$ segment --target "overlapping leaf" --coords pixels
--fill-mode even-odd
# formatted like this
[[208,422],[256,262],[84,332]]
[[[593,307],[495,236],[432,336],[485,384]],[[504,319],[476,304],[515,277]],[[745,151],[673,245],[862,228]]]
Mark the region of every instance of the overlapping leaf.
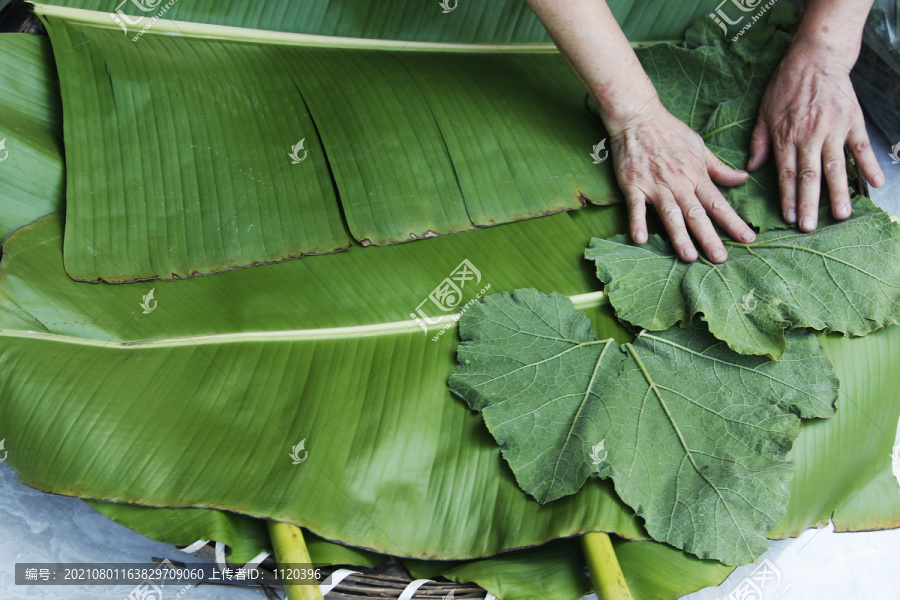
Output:
[[[247,35],[231,30],[210,30],[160,20],[140,38],[125,36],[108,15],[41,6],[60,69],[72,73],[63,91],[68,143],[82,149],[69,157],[66,268],[78,280],[122,282],[151,278],[182,278],[343,249],[350,244],[340,224],[344,215],[350,235],[362,244],[385,245],[464,231],[619,199],[611,161],[595,165],[589,150],[604,137],[600,121],[583,108],[584,89],[554,48],[417,46],[336,41],[333,49],[320,39]],[[756,110],[768,76],[790,40],[780,32],[766,45],[747,39],[732,46],[723,44],[720,30],[706,17],[693,26],[684,45],[665,43],[638,49],[638,55],[667,107],[701,134],[726,161],[742,166]],[[763,170],[748,183],[726,193],[739,210],[760,227],[784,227]],[[293,164],[288,152],[303,140],[302,163]]]
[[[644,535],[632,512],[616,498],[610,483],[597,483],[550,507],[541,507],[518,488],[478,418],[455,401],[446,386],[457,341],[452,331],[432,342],[440,324],[425,333],[409,316],[464,258],[483,268],[481,285],[463,289],[466,301],[487,284],[512,289],[523,283],[577,294],[590,291],[597,282],[578,253],[590,236],[570,226],[571,216],[560,215],[411,244],[363,249],[176,282],[147,282],[118,286],[74,282],[63,272],[61,218],[52,215],[16,232],[6,242],[0,292],[0,439],[6,439],[7,460],[26,485],[57,493],[147,506],[212,508],[296,523],[326,538],[392,555],[450,559],[489,555],[595,529],[611,530],[635,539]],[[585,229],[622,228],[618,209],[580,211],[595,222]],[[291,447],[305,439],[309,457],[302,464],[292,465]],[[607,307],[592,310],[611,328],[618,326]],[[155,288],[153,311],[146,315],[140,301]]]
[[[338,1],[332,0],[268,0],[264,5],[255,0],[194,0],[172,4],[159,0],[112,2],[105,0],[50,0],[48,4],[113,13],[132,35],[155,17],[165,5],[165,19],[258,29],[322,35],[434,42],[501,44],[526,43],[550,43],[549,37],[541,24],[523,0],[492,0],[488,2],[470,2],[455,0],[398,0],[388,3],[371,0]],[[610,9],[630,39],[652,41],[681,39],[689,24],[710,10],[703,0],[689,0],[676,4],[658,2],[651,7],[626,0],[609,0]]]
[[762,233],[753,244],[740,244],[727,240],[730,259],[719,266],[703,260],[689,265],[679,261],[665,242],[654,235],[646,246],[632,246],[622,236],[608,240],[594,239],[584,255],[596,263],[598,276],[606,285],[612,303],[621,319],[646,329],[661,330],[700,313],[713,334],[739,353],[780,356],[785,348],[784,331],[795,326],[859,336],[900,321],[900,226],[864,198],[856,204],[853,218],[804,234],[794,230]]
[[[570,301],[559,295],[545,296],[531,289],[493,295],[468,311],[461,321],[460,365],[450,380],[451,389],[483,414],[486,425],[496,438],[521,487],[543,503],[577,491],[602,462],[608,459],[618,495],[643,518],[650,536],[696,554],[731,564],[750,562],[766,549],[765,533],[778,523],[786,508],[790,463],[784,458],[799,430],[799,416],[822,417],[833,415],[838,383],[814,335],[790,333],[786,355],[779,361],[738,355],[700,328],[674,329],[658,334],[643,333],[622,349],[612,340],[598,340],[586,316],[576,313]],[[595,447],[602,440],[608,455],[598,456]]]
[[24,34],[0,34],[0,147],[0,237],[6,237],[11,231],[44,215],[62,209],[64,200],[63,181],[64,168],[62,156],[61,111],[59,92],[50,44],[46,38]]
[[[745,168],[749,155],[750,136],[755,125],[758,108],[771,76],[790,43],[790,35],[775,31],[766,42],[745,39],[733,44],[726,41],[713,19],[703,18],[698,20],[688,32],[684,45],[657,44],[641,50],[638,55],[642,65],[660,92],[660,99],[669,111],[699,133],[709,148],[727,164],[738,169]],[[782,216],[778,202],[778,187],[774,169],[770,164],[751,174],[749,181],[743,185],[722,190],[729,202],[745,220],[763,231],[788,227]]]

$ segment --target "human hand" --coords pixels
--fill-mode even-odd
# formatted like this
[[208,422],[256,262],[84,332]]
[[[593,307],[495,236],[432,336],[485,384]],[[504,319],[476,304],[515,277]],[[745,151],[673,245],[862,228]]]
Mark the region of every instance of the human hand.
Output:
[[772,147],[777,168],[783,215],[788,223],[799,223],[801,231],[810,232],[817,228],[821,175],[823,170],[830,194],[832,213],[836,219],[845,219],[852,214],[843,147],[848,144],[863,174],[872,186],[879,187],[884,183],[884,177],[871,147],[860,108],[849,77],[852,62],[848,64],[846,58],[812,44],[800,42],[792,47],[774,74],[762,101],[756,126],[752,134],[748,170],[753,172],[764,164]]
[[708,260],[715,263],[727,261],[727,252],[713,225],[718,224],[735,240],[745,243],[754,242],[755,234],[726,201],[713,182],[727,187],[745,183],[750,175],[726,165],[708,149],[700,136],[666,110],[657,99],[642,108],[638,115],[621,125],[607,123],[616,177],[627,201],[632,239],[639,244],[647,242],[646,203],[652,204],[661,218],[678,255],[683,261],[692,262],[699,256],[688,232],[694,235]]

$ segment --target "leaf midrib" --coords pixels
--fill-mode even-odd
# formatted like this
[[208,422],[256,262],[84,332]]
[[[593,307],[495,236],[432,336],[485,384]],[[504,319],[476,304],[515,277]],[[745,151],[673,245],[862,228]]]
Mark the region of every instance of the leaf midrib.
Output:
[[638,354],[630,343],[626,343],[625,347],[629,354],[638,366],[650,389],[656,397],[667,417],[696,473],[714,490],[724,506],[741,537],[743,543],[748,552],[752,553],[752,548],[747,540],[743,529],[732,512],[730,506],[719,489],[700,469],[694,460],[692,452],[683,436],[662,395],[656,386],[655,382],[646,369]]
[[[458,313],[440,317],[437,323],[427,325],[428,331],[424,332],[419,324],[414,320],[341,327],[296,330],[257,331],[220,334],[212,334],[148,340],[116,341],[82,338],[60,334],[29,331],[5,330],[0,329],[0,338],[19,338],[51,341],[97,347],[130,348],[158,348],[222,344],[240,342],[277,342],[330,340],[413,333],[428,333],[439,330],[459,317]],[[578,309],[595,308],[609,303],[605,292],[592,292],[568,297]]]

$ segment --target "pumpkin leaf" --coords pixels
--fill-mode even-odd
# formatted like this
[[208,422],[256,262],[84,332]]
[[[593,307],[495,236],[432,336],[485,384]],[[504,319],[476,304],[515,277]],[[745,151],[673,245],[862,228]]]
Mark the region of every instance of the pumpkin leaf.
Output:
[[482,415],[522,488],[542,503],[576,492],[596,469],[595,443],[604,439],[613,481],[619,496],[643,518],[649,535],[703,558],[713,558],[732,565],[753,562],[767,547],[765,533],[778,524],[786,509],[790,464],[785,457],[799,431],[799,418],[832,416],[839,383],[814,335],[798,332],[790,333],[787,353],[781,361],[741,356],[700,328],[671,329],[659,334],[641,333],[622,349],[612,339],[598,340],[586,317],[576,312],[570,300],[557,294],[545,295],[530,289],[492,295],[462,316],[459,366],[450,379],[450,388]]
[[784,332],[795,326],[859,336],[900,321],[900,225],[866,199],[859,200],[853,217],[804,234],[794,230],[762,233],[752,245],[723,240],[729,248],[729,261],[718,266],[703,260],[690,264],[681,263],[666,243],[656,236],[645,246],[632,246],[622,237],[606,240],[594,238],[584,256],[596,263],[598,277],[606,284],[610,299],[620,318],[645,329],[661,330],[700,313],[712,333],[739,353],[780,357],[785,347]]
[[[791,36],[783,32],[774,32],[763,42],[746,38],[732,44],[722,37],[722,32],[711,18],[701,18],[689,29],[684,45],[658,44],[643,49],[637,53],[643,67],[657,88],[660,99],[668,110],[700,134],[710,150],[724,162],[736,169],[744,169],[749,158],[750,137],[756,122],[757,112],[770,78],[790,44]],[[728,201],[745,220],[762,231],[789,227],[782,217],[778,201],[779,191],[774,167],[772,161],[753,173],[745,184],[721,190]]]

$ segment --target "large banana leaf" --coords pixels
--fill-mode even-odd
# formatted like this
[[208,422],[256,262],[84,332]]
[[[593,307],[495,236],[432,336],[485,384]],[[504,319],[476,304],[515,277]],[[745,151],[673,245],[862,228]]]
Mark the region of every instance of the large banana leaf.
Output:
[[[263,552],[272,553],[272,547],[266,521],[226,511],[191,508],[153,508],[137,505],[88,500],[88,504],[104,515],[153,539],[180,546],[188,546],[199,540],[212,540],[228,545],[226,555],[229,563],[241,565],[253,559]],[[315,564],[324,566],[346,564],[360,566],[375,566],[387,558],[378,554],[333,543],[307,532],[304,536],[312,560]]]
[[[392,2],[379,2],[374,0],[269,0],[264,3],[252,0],[191,0],[187,2],[176,2],[165,10],[165,19],[288,32],[336,36],[441,42],[506,44],[513,43],[549,43],[549,36],[523,0],[494,0],[480,2],[451,0],[399,0]],[[649,41],[681,39],[689,24],[696,18],[710,10],[707,3],[696,0],[674,3],[661,0],[638,3],[625,0],[610,0],[608,4],[629,39]],[[48,4],[108,12],[131,34],[139,30],[170,3],[159,0],[125,0],[117,3],[113,0],[49,0]]]
[[178,278],[341,249],[347,245],[329,175],[333,174],[350,231],[363,244],[384,244],[451,233],[581,206],[585,197],[604,203],[616,197],[609,167],[595,168],[588,152],[599,136],[599,121],[583,108],[581,85],[556,52],[478,52],[471,54],[353,49],[334,49],[150,34],[134,44],[106,21],[89,25],[45,17],[61,71],[73,74],[63,91],[67,145],[83,150],[69,157],[68,205],[65,242],[67,271],[74,279],[120,281],[157,277]]
[[[452,370],[456,340],[450,334],[433,342],[413,321],[400,322],[465,258],[483,267],[481,285],[507,287],[526,284],[572,292],[590,291],[590,270],[579,264],[578,249],[588,235],[566,214],[410,245],[366,249],[156,286],[152,313],[140,312],[152,285],[94,286],[75,283],[62,272],[59,217],[47,217],[11,236],[3,266],[0,367],[0,437],[5,438],[10,462],[26,483],[40,489],[91,498],[158,506],[219,508],[301,524],[324,537],[394,555],[451,558],[484,556],[594,529],[608,529],[629,537],[642,537],[640,528],[605,484],[597,483],[567,502],[543,508],[520,492],[478,419],[451,398],[444,383]],[[620,215],[597,209],[590,216],[594,230],[621,226]],[[303,440],[310,455],[302,464],[291,464],[291,446]],[[597,325],[609,332],[618,327],[608,310]]]
[[[540,508],[519,491],[479,419],[452,400],[443,383],[452,369],[456,336],[428,337],[413,322],[398,323],[463,256],[482,268],[480,284],[499,290],[528,285],[574,293],[590,291],[591,269],[574,258],[593,231],[622,228],[618,207],[558,215],[410,245],[354,249],[350,252],[156,286],[156,310],[142,316],[140,299],[152,289],[150,282],[124,286],[88,286],[71,281],[61,270],[60,219],[51,216],[17,232],[8,241],[0,286],[0,326],[2,330],[0,436],[7,438],[8,461],[29,485],[57,493],[150,505],[219,508],[298,523],[327,538],[395,555],[450,558],[483,556],[593,529],[607,529],[638,538],[643,532],[602,483],[590,483],[579,495]],[[782,535],[813,525],[833,512],[842,530],[897,525],[900,494],[882,489],[889,466],[891,427],[900,412],[894,372],[844,359],[870,355],[895,362],[900,328],[895,327],[858,339],[835,338],[828,348],[843,383],[838,417],[804,429],[795,447],[798,464],[791,491],[814,494],[827,476],[829,492],[812,505],[792,502]],[[835,475],[830,464],[810,460],[813,448],[825,444],[849,466]],[[610,313],[594,314],[598,334],[624,336]],[[305,439],[310,458],[292,466],[289,446]],[[874,436],[867,415],[877,415],[884,432]],[[868,507],[876,518],[863,518]],[[866,377],[850,376],[858,368]]]
[[[154,509],[139,505],[87,500],[88,504],[106,517],[135,530],[150,538],[180,546],[188,546],[202,539],[220,542],[228,547],[227,560],[233,564],[244,564],[263,552],[272,552],[266,521],[225,511],[184,508]],[[314,544],[311,536],[307,541],[310,547]]]
[[[896,485],[890,474],[889,461],[877,460],[884,449],[890,447],[896,415],[887,399],[896,398],[897,383],[884,379],[884,366],[896,363],[897,342],[896,327],[885,332],[871,335],[865,340],[878,340],[874,346],[847,345],[845,340],[834,339],[834,347],[828,351],[838,363],[847,365],[846,372],[838,371],[845,386],[851,379],[850,390],[843,398],[860,410],[848,415],[848,419],[833,430],[818,423],[806,425],[793,451],[802,466],[808,461],[815,463],[800,470],[811,478],[798,480],[794,490],[788,516],[782,526],[771,535],[795,534],[834,513],[837,527],[848,530],[897,526]],[[883,427],[879,434],[862,445],[851,442],[840,445],[825,441],[836,438],[852,440],[864,439],[874,425],[863,415],[868,410]],[[841,466],[837,477],[832,478],[824,499],[814,492],[818,489],[809,485],[811,480],[826,481],[825,473],[834,468],[836,464]],[[572,214],[571,224],[582,231],[585,239],[598,234],[596,226],[579,214]],[[5,312],[3,328],[17,323],[25,330],[35,327],[34,321],[27,315],[20,319]],[[108,320],[98,325],[87,326],[97,335],[108,334],[113,322]],[[51,318],[47,321],[58,327],[66,307],[51,305],[49,313],[57,312],[56,319]],[[20,279],[30,268],[34,276],[42,270],[32,265],[19,272]],[[240,314],[229,320],[231,325],[243,320],[247,315]],[[99,314],[78,314],[78,318],[96,319]],[[626,573],[628,569],[620,545],[619,551]],[[151,514],[158,511],[127,506],[123,509],[136,508]],[[38,297],[25,293],[32,303],[38,302]],[[877,466],[867,469],[859,469],[860,464]],[[804,486],[808,493],[806,498],[800,492]],[[541,221],[559,221],[559,216]],[[4,263],[4,282],[8,273]],[[338,316],[341,310],[335,310],[332,316]],[[822,452],[822,448],[830,448],[832,452]],[[221,514],[214,511],[197,511],[206,513]],[[148,286],[140,288],[142,293],[147,291]],[[322,318],[322,306],[317,318]],[[806,435],[810,431],[816,431],[815,435]],[[290,297],[289,292],[279,298]]]
[[[405,563],[415,578],[429,578],[441,575],[458,582],[474,581],[502,599],[525,598],[538,598],[542,600],[576,600],[591,591],[591,582],[587,575],[581,543],[576,539],[566,539],[551,542],[538,548],[510,552],[493,558],[456,564],[406,560]],[[615,541],[615,551],[628,585],[634,597],[641,600],[671,600],[708,586],[719,585],[733,569],[712,561],[703,561],[664,544],[646,541]]]
[[63,161],[61,137],[61,111],[56,72],[49,43],[45,38],[23,34],[0,34],[0,237],[5,237],[14,229],[47,214],[61,209],[63,204]]
[[900,326],[892,326],[860,338],[844,338],[838,334],[818,335],[841,383],[837,414],[829,419],[806,421],[790,455],[796,465],[787,514],[780,525],[768,534],[773,538],[795,537],[806,529],[825,523],[831,518],[837,531],[865,531],[900,527],[900,490],[892,469],[891,459],[900,413]]
[[[103,14],[40,5],[61,71],[72,74],[63,90],[67,144],[82,150],[70,156],[65,252],[67,272],[76,280],[120,282],[151,278],[174,279],[337,250],[348,244],[339,222],[343,212],[351,235],[362,244],[382,245],[453,233],[576,208],[588,201],[604,204],[619,198],[610,161],[595,165],[589,150],[603,137],[601,122],[584,107],[582,86],[558,53],[514,46],[411,46],[401,43],[370,45],[340,41],[327,48],[320,39],[260,36],[245,39],[230,29],[209,39],[198,25],[158,21],[145,37],[127,39]],[[740,167],[760,96],[790,37],[779,33],[768,45],[745,39],[736,50],[722,44],[720,30],[704,19],[689,32],[687,45],[660,44],[637,51],[666,105],[702,134],[723,159]],[[768,195],[765,170],[728,195],[740,210],[761,226],[785,226]],[[340,209],[331,188],[330,174],[340,195]]]
[[[584,555],[578,538],[553,540],[539,547],[507,552],[495,557],[470,561],[427,561],[407,559],[403,562],[415,579],[443,576],[457,582],[476,582],[501,599],[536,598],[543,600],[576,600],[591,591],[591,581],[586,575]],[[155,509],[141,506],[90,501],[90,505],[105,515],[154,539],[178,545],[188,545],[199,539],[213,539],[229,545],[228,561],[234,564],[243,564],[263,552],[272,552],[265,521],[229,512],[191,508]],[[646,541],[633,542],[616,540],[616,552],[629,585],[636,598],[675,598],[708,586],[719,585],[733,569],[712,561],[704,561],[663,544]],[[329,542],[307,532],[304,537],[314,564],[370,567],[379,564],[387,557]]]

